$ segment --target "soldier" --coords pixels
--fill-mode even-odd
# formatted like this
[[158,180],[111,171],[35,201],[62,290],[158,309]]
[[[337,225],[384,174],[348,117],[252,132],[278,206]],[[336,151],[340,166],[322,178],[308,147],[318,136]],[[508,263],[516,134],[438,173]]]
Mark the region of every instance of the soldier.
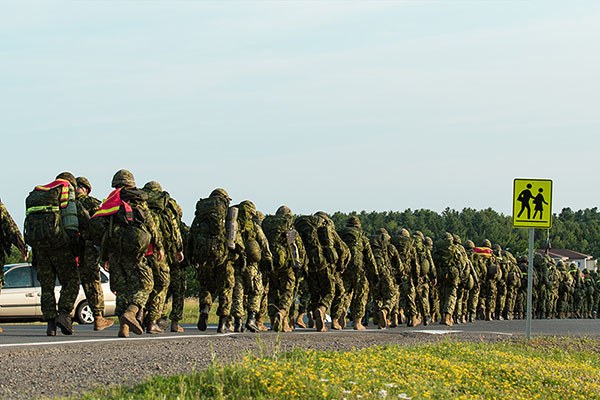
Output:
[[423,318],[423,324],[426,326],[431,323],[431,317],[429,300],[430,296],[430,286],[432,282],[434,286],[437,274],[431,252],[426,243],[424,242],[425,238],[421,231],[416,231],[413,236],[414,243],[419,265],[418,276],[414,277],[416,284],[416,300],[419,312]]
[[341,330],[346,326],[347,310],[344,306],[347,302],[348,295],[345,293],[346,287],[344,283],[344,277],[347,266],[350,260],[350,251],[348,247],[341,238],[335,228],[334,221],[325,213],[321,211],[315,214],[325,220],[325,226],[330,232],[333,247],[337,255],[337,261],[333,272],[334,286],[334,296],[331,307],[331,318],[332,316],[331,328],[335,330]]
[[234,221],[228,216],[231,199],[223,188],[217,188],[205,199],[201,199],[197,202],[195,217],[191,227],[188,245],[192,264],[197,266],[197,276],[199,287],[199,306],[200,312],[197,327],[200,331],[206,331],[209,313],[214,299],[218,296],[219,304],[217,311],[219,318],[217,332],[222,333],[226,332],[232,305],[232,294],[235,283],[233,263],[241,256],[243,248],[236,231]]
[[534,318],[543,319],[546,317],[546,308],[547,304],[546,300],[551,283],[548,272],[548,264],[546,258],[537,253],[534,256],[534,270],[536,271],[537,279],[537,284],[533,291],[537,295],[533,304]]
[[466,250],[462,244],[462,241],[459,235],[453,233],[453,240],[455,247],[459,253],[460,256],[459,261],[459,284],[457,288],[457,298],[454,316],[456,323],[466,323],[467,319],[467,310],[464,306],[468,303],[469,285],[472,270],[472,266]]
[[[170,332],[184,333],[184,329],[179,323],[183,318],[183,314],[185,295],[187,285],[186,278],[187,280],[186,272],[189,265],[188,258],[185,254],[182,262],[175,262],[170,265],[170,279],[169,288],[167,294],[167,301],[170,296],[172,300],[171,312],[168,319],[166,314],[167,305],[166,301],[163,310],[163,314],[159,322],[160,329],[165,329],[168,325],[169,318],[171,322]],[[179,206],[177,214],[178,223],[183,243],[183,250],[188,251],[187,242],[190,228],[182,220],[182,211]]]
[[400,235],[393,237],[392,242],[397,250],[402,261],[402,266],[401,270],[397,272],[396,281],[398,284],[398,305],[393,307],[394,315],[391,316],[392,320],[392,325],[395,325],[397,319],[401,324],[406,316],[407,327],[416,327],[422,323],[421,315],[417,307],[417,286],[421,268],[413,239],[407,229],[401,228]]
[[274,216],[269,216],[264,219],[262,225],[272,253],[272,268],[269,272],[271,277],[269,291],[269,313],[272,329],[277,332],[288,332],[292,330],[289,319],[291,315],[297,287],[297,280],[306,269],[306,256],[303,244],[298,233],[294,228],[293,224],[294,220],[292,212],[289,207],[282,205],[277,210]]
[[432,322],[436,322],[441,319],[440,310],[440,301],[438,287],[438,269],[433,260],[433,239],[427,235],[425,238],[425,244],[430,257],[431,257],[432,266],[432,270],[435,274],[430,274],[430,297],[429,301],[430,305],[430,311]]
[[505,307],[503,311],[505,319],[510,320],[514,319],[515,308],[518,292],[521,285],[522,279],[521,271],[517,264],[517,260],[511,252],[505,250],[504,253],[507,264],[507,290]]
[[112,179],[111,185],[114,189],[92,218],[109,218],[109,228],[104,237],[101,250],[101,259],[110,269],[110,284],[117,297],[116,313],[119,317],[120,327],[118,337],[129,337],[130,330],[139,335],[143,334],[143,329],[138,318],[138,314],[147,303],[149,297],[153,287],[153,274],[147,260],[148,255],[155,254],[157,261],[162,261],[165,255],[161,242],[159,232],[147,203],[148,196],[146,192],[137,188],[133,174],[127,170],[123,169],[116,172]]
[[259,263],[266,263],[272,265],[273,259],[267,239],[260,226],[255,222],[256,208],[252,201],[247,200],[240,203],[237,207],[239,211],[238,214],[239,234],[245,250],[245,257],[240,257],[235,264],[235,283],[233,295],[232,315],[234,319],[234,332],[243,332],[242,317],[244,313],[244,298],[246,298],[247,317],[244,327],[252,332],[258,332],[259,328],[256,322],[256,318],[260,308],[260,304],[263,292],[261,269]]
[[494,313],[496,309],[498,290],[497,289],[497,284],[503,275],[496,256],[501,256],[501,251],[497,249],[495,254],[492,249],[491,243],[488,239],[484,239],[483,246],[479,247],[480,253],[483,257],[481,260],[482,262],[482,269],[485,270],[484,287],[484,297],[482,307],[484,311],[486,322],[496,318],[495,317]]
[[[263,321],[263,317],[267,314],[268,304],[268,295],[270,291],[270,281],[271,271],[272,265],[260,262],[259,265],[261,272],[263,291],[261,298],[259,311],[256,317],[256,324],[260,331],[268,331],[269,329],[264,325]],[[264,221],[265,217],[261,211],[257,210],[254,219],[255,223],[262,227],[262,222]],[[264,228],[263,231],[264,234]]]
[[[385,228],[380,228],[377,234],[371,237],[371,246],[377,266],[379,286],[374,289],[373,298],[377,308],[377,318],[379,329],[385,329],[388,325],[388,316],[397,301],[398,291],[396,283],[396,269],[400,268],[399,263],[400,257],[397,250],[391,243],[391,237]],[[393,264],[397,264],[395,269]]]
[[94,317],[94,330],[99,331],[103,330],[113,325],[113,321],[103,317],[104,307],[104,301],[103,290],[101,285],[100,274],[99,253],[94,243],[90,229],[90,218],[98,209],[101,203],[98,199],[89,195],[92,189],[91,184],[87,178],[82,176],[76,178],[77,187],[76,192],[77,207],[82,245],[82,253],[79,258],[79,271],[81,283],[89,305]]
[[465,244],[465,250],[470,261],[471,269],[469,277],[469,282],[467,286],[468,292],[468,299],[466,307],[467,315],[467,321],[471,323],[476,319],[477,309],[479,303],[480,287],[480,277],[485,275],[481,270],[481,257],[475,250],[475,243],[471,240],[467,240]]
[[[4,271],[5,257],[5,253],[8,257],[11,253],[11,246],[13,245],[17,247],[23,259],[26,260],[28,256],[28,251],[21,233],[16,224],[8,212],[5,206],[0,199],[0,289],[2,288]],[[0,326],[0,334],[4,331]]]
[[183,261],[183,241],[179,227],[178,215],[180,209],[175,200],[170,197],[169,193],[163,190],[161,184],[155,181],[150,181],[145,184],[143,188],[148,197],[147,203],[158,232],[158,238],[165,253],[165,257],[160,260],[155,254],[148,256],[148,262],[153,274],[153,288],[149,296],[146,308],[147,313],[145,321],[146,332],[150,334],[159,334],[164,332],[164,328],[160,327],[158,323],[165,305],[168,290],[170,283],[170,267]]
[[453,326],[453,317],[456,305],[457,295],[457,290],[460,279],[460,269],[461,257],[460,253],[454,244],[454,239],[452,233],[446,233],[445,237],[442,239],[436,247],[436,256],[434,259],[439,268],[440,290],[441,309],[443,317],[440,323],[449,326]]
[[340,236],[348,246],[351,254],[350,261],[346,272],[343,276],[344,284],[347,296],[341,308],[345,310],[350,308],[354,325],[354,330],[366,330],[362,324],[362,320],[365,314],[370,289],[369,282],[374,282],[378,281],[378,272],[376,262],[370,244],[369,240],[362,230],[360,219],[354,215],[348,218],[345,228],[341,230]]
[[[41,304],[43,318],[48,324],[46,332],[48,336],[55,336],[57,325],[64,335],[73,335],[73,329],[71,316],[76,298],[79,291],[79,275],[76,258],[80,247],[79,228],[76,200],[76,179],[70,172],[63,172],[57,176],[56,180],[46,185],[36,187],[29,195],[26,200],[25,240],[33,248],[33,257],[32,264],[37,270],[42,289]],[[59,298],[57,312],[57,304],[55,296],[55,285],[57,276],[62,287]]]

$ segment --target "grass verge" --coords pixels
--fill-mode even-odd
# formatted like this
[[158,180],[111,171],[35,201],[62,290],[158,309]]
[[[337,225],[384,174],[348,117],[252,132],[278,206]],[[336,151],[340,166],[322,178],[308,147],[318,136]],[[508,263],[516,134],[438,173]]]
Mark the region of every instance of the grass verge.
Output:
[[549,338],[538,338],[529,343],[510,341],[491,343],[471,343],[448,340],[443,342],[411,346],[388,345],[343,352],[307,350],[298,349],[268,357],[247,355],[242,362],[224,366],[215,361],[204,371],[187,375],[168,377],[157,377],[134,387],[115,387],[98,390],[82,398],[87,399],[276,399],[287,398],[320,399],[394,398],[431,399],[583,399],[600,398],[600,339]]

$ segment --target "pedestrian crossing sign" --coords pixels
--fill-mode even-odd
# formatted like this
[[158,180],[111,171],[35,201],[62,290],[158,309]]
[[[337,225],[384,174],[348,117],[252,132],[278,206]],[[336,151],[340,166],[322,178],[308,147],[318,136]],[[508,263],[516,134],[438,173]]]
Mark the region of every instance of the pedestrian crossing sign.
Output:
[[525,228],[543,228],[547,229],[551,228],[552,222],[552,180],[542,179],[528,179],[514,178],[513,195],[513,226]]

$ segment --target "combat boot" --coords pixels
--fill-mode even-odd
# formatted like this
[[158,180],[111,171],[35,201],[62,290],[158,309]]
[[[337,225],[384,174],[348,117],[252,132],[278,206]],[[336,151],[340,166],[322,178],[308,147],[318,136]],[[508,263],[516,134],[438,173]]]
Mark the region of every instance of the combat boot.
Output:
[[331,329],[334,330],[342,330],[342,328],[338,321],[338,319],[332,319],[331,324]]
[[286,319],[286,314],[283,310],[279,310],[273,317],[271,326],[272,326],[273,331],[278,332],[283,332],[283,328],[285,317]]
[[60,313],[57,318],[56,316],[55,322],[57,327],[61,330],[62,334],[67,335],[71,335],[73,334],[73,330],[72,321],[70,315],[64,313]]
[[177,322],[179,321],[172,321],[170,329],[171,332],[182,333],[184,332],[184,328]]
[[97,331],[101,331],[112,326],[114,323],[113,321],[105,318],[101,315],[99,315],[95,317],[94,322],[94,330]]
[[284,332],[288,333],[293,331],[293,324],[290,324],[290,320],[287,316],[283,318],[283,332]]
[[487,321],[491,321],[492,319],[492,313],[490,311],[486,311],[485,316],[485,320]]
[[205,306],[201,309],[197,325],[198,330],[202,331],[206,331],[207,327],[207,323],[209,315],[210,308],[209,306]]
[[129,331],[129,326],[125,324],[121,324],[118,333],[118,337],[124,338],[128,338],[130,330]]
[[342,329],[344,329],[346,326],[347,315],[347,311],[344,311],[338,321]]
[[387,318],[388,311],[385,309],[381,309],[380,311],[379,309],[378,322],[378,328],[381,329],[386,329],[388,325]]
[[56,336],[57,332],[57,330],[56,325],[54,320],[51,320],[47,322],[47,326],[46,335],[49,336]]
[[254,312],[249,312],[247,318],[245,325],[246,328],[251,332],[255,333],[260,331],[260,329],[257,324],[256,319],[256,313]]
[[162,315],[157,321],[158,326],[163,330],[163,331],[167,329],[169,325],[169,321],[167,317],[167,316]]
[[411,318],[411,325],[412,327],[416,327],[419,326],[422,322],[418,315],[413,315]]
[[423,325],[426,326],[430,325],[432,321],[430,316],[425,316],[427,317],[424,317],[423,321]]
[[161,329],[156,320],[151,320],[153,321],[149,321],[146,326],[146,333],[151,334],[161,334],[165,332],[163,331],[165,330]]
[[128,325],[130,330],[131,331],[136,334],[139,335],[143,334],[143,329],[138,320],[137,319],[137,315],[140,308],[134,304],[130,304],[123,314],[121,315],[120,320],[121,325]]
[[398,314],[395,312],[391,314],[390,318],[390,322],[389,327],[392,328],[396,328],[398,325]]
[[220,316],[218,325],[217,330],[218,333],[226,333],[228,329],[229,317],[227,316]]
[[325,321],[326,307],[322,306],[320,306],[314,311],[314,315],[316,331],[321,332],[326,332],[327,330],[326,326],[325,325]]
[[270,329],[266,327],[262,321],[262,318],[259,314],[256,318],[256,324],[259,329],[261,332],[265,332],[269,330]]
[[308,322],[307,328],[311,329],[315,328],[315,321],[313,317],[313,313],[312,312],[308,312],[307,314]]
[[238,317],[234,317],[234,332],[239,333],[243,332],[244,330],[242,323],[242,318]]
[[353,329],[355,330],[362,331],[366,330],[365,326],[362,324],[361,320],[357,320],[354,322],[354,326]]
[[453,318],[451,314],[449,313],[445,313],[444,315],[443,324],[449,326],[453,326]]
[[405,323],[406,319],[403,308],[402,310],[401,308],[398,313],[398,324],[400,325]]
[[307,327],[305,323],[304,324],[304,319],[303,319],[305,314],[303,313],[299,313],[295,321],[295,325],[301,328],[302,328],[306,329]]

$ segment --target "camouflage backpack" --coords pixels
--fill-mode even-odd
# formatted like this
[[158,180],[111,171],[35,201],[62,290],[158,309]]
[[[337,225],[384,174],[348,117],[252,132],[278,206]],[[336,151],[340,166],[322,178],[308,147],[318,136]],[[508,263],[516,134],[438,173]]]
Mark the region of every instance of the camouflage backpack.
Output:
[[314,216],[309,215],[305,216],[301,216],[296,219],[294,223],[294,227],[299,233],[306,250],[309,262],[313,268],[319,269],[326,266],[326,262],[321,245],[319,240],[318,229],[321,224],[321,218]]
[[188,243],[190,255],[193,261],[200,264],[213,263],[216,265],[220,265],[226,260],[228,253],[226,244],[227,240],[226,229],[226,220],[228,212],[228,202],[224,197],[215,196],[199,200],[196,205],[195,217],[190,228]]
[[62,188],[57,187],[49,190],[41,190],[37,188],[30,192],[26,199],[26,216],[24,224],[24,238],[26,243],[35,249],[53,249],[63,247],[69,243],[69,239],[63,225],[60,211]]
[[180,249],[182,245],[182,241],[177,214],[177,210],[175,208],[174,201],[166,191],[147,191],[148,195],[148,206],[155,214],[158,220],[159,229],[163,238],[163,244],[169,263],[174,262],[174,256]]

